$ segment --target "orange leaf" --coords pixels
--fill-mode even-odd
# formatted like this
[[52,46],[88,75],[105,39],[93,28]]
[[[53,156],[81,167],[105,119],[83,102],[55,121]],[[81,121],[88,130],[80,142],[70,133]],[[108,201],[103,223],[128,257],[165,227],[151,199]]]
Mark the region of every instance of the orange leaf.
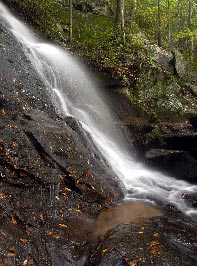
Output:
[[60,227],[64,227],[67,228],[68,226],[64,224],[59,224]]
[[53,234],[53,232],[48,231],[47,234],[48,236],[52,236]]
[[62,237],[62,236],[57,234],[52,236],[57,239],[63,238]]
[[19,145],[15,142],[14,142],[11,144],[15,147],[17,147]]
[[134,260],[131,262],[129,262],[129,265],[132,266],[137,266],[138,264],[138,260]]
[[24,238],[20,238],[20,242],[24,243],[28,243],[29,241],[29,240]]
[[16,254],[11,252],[10,251],[7,255],[7,256],[12,257],[16,256]]
[[17,223],[14,217],[12,216],[11,220],[13,224],[16,224]]
[[44,222],[44,219],[43,214],[40,214],[39,217],[40,220]]

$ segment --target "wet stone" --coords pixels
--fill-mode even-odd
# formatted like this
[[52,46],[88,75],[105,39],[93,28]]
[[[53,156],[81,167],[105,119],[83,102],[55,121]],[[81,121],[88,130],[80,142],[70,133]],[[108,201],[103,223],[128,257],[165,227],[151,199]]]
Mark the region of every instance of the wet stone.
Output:
[[75,256],[72,251],[88,242],[88,235],[92,230],[96,217],[103,206],[111,206],[120,200],[124,196],[118,182],[108,167],[99,159],[101,155],[92,147],[89,139],[77,121],[75,128],[73,123],[66,123],[64,117],[56,114],[47,93],[45,87],[39,79],[32,66],[25,56],[20,46],[8,31],[1,31],[0,35],[3,46],[0,52],[1,59],[0,64],[0,80],[1,84],[0,93],[0,208],[0,265],[38,265],[42,266],[51,265],[76,265]]

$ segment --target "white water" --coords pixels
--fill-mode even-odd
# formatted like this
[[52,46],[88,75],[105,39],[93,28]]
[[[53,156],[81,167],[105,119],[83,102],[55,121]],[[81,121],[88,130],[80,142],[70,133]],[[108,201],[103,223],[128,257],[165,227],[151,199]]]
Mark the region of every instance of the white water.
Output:
[[74,117],[79,120],[85,130],[89,132],[94,142],[120,180],[123,182],[127,192],[125,199],[132,200],[153,201],[161,201],[164,203],[171,203],[177,206],[183,212],[187,214],[197,214],[197,210],[187,206],[181,196],[184,192],[188,193],[197,191],[197,187],[186,182],[164,175],[161,173],[148,169],[141,163],[137,162],[129,152],[124,139],[118,129],[113,123],[113,119],[107,107],[101,99],[97,91],[98,89],[92,80],[88,72],[77,59],[72,56],[66,51],[51,44],[42,42],[21,22],[17,19],[0,3],[0,19],[13,34],[21,44],[27,57],[28,57],[44,83],[56,108],[57,112],[63,113],[64,115]]

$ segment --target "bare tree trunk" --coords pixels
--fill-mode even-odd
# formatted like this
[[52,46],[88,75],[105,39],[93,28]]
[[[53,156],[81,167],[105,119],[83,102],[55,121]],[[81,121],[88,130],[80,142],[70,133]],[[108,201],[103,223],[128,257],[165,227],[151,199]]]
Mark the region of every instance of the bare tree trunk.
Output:
[[72,13],[73,9],[73,1],[71,0],[69,0],[69,39],[71,43],[73,36],[73,30],[72,32],[73,26],[73,13],[72,15],[73,11]]
[[135,15],[136,9],[136,4],[137,6],[136,1],[137,0],[133,0],[132,3],[132,5],[130,13],[130,26],[132,27],[133,20]]
[[171,28],[170,21],[171,23],[170,18],[170,0],[167,0],[167,19],[168,23],[167,21],[168,26],[167,24],[168,28],[168,45],[170,45],[171,39]]
[[[189,0],[189,15],[188,26],[191,32],[192,33],[193,33],[193,23],[192,19],[193,15],[193,1],[191,0]],[[193,61],[194,45],[194,38],[192,34],[191,38],[191,60]]]
[[124,0],[116,0],[116,11],[115,22],[119,29],[119,26],[121,31],[123,41],[124,45],[126,41],[125,38],[125,27],[124,23],[125,25],[124,12]]
[[161,9],[161,1],[163,0],[158,0],[158,46],[162,46],[162,35],[161,37],[162,33],[162,24]]

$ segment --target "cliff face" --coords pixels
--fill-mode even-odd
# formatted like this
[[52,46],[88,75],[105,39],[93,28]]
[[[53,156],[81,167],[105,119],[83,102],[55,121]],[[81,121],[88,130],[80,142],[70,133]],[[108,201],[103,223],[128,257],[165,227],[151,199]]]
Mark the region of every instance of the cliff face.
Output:
[[101,156],[92,146],[89,138],[78,123],[69,117],[65,118],[57,115],[48,97],[45,87],[39,79],[32,66],[25,56],[20,46],[9,32],[1,25],[0,30],[1,43],[0,60],[1,71],[0,76],[1,85],[0,92],[0,118],[1,122],[0,139],[0,160],[1,174],[0,181],[1,233],[1,243],[0,247],[2,255],[0,261],[0,265],[22,265],[27,260],[29,265],[71,265],[71,261],[65,264],[65,260],[72,261],[69,254],[73,248],[85,242],[88,234],[92,229],[95,217],[102,208],[112,205],[123,197],[119,183],[113,176],[106,165],[101,162]]

